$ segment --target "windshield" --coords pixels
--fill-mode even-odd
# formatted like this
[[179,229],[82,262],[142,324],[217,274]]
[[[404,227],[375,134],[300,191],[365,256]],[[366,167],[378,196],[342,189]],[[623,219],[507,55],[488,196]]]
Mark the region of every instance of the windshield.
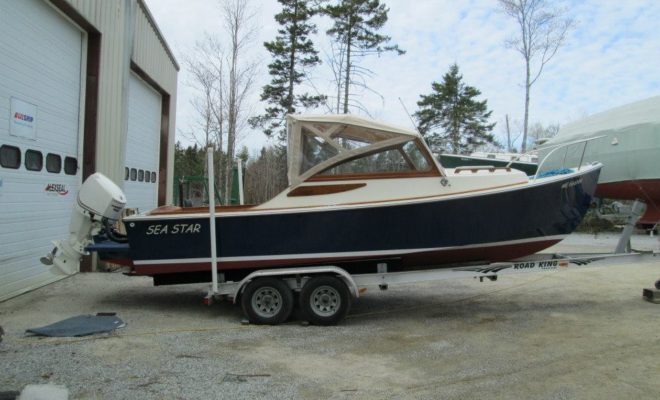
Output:
[[328,176],[383,173],[423,172],[431,170],[431,165],[424,155],[420,150],[416,141],[412,140],[408,142],[391,148],[386,148],[376,152],[370,153],[353,158],[323,171],[317,175],[324,176]]
[[361,148],[382,141],[396,137],[396,135],[386,132],[382,132],[344,125],[318,124],[312,124],[302,127],[302,158],[299,172],[303,173],[317,165],[331,158],[336,156],[340,153]]

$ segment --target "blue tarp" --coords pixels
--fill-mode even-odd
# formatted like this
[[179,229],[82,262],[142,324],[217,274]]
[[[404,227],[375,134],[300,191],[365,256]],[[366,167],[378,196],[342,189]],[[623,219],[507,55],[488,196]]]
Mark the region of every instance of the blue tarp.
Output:
[[561,168],[557,169],[554,169],[542,172],[543,173],[538,174],[537,178],[541,178],[560,175],[569,174],[575,172],[571,169],[567,168]]
[[44,336],[59,337],[64,337],[85,336],[97,333],[110,332],[118,328],[124,327],[125,323],[121,319],[114,315],[82,315],[73,317],[57,322],[53,324],[37,328],[33,328],[26,330],[26,332]]

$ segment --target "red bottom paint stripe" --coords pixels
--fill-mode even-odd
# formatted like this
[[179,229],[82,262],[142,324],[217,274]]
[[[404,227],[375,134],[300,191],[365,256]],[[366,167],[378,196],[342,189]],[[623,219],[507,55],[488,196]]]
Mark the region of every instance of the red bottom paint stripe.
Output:
[[[445,264],[453,264],[461,262],[494,262],[511,260],[535,253],[552,246],[561,240],[547,240],[543,241],[496,246],[446,250],[396,255],[388,255],[387,258],[400,258],[403,268],[412,269],[417,266],[437,266]],[[342,263],[374,259],[373,255],[363,257],[336,257],[292,259],[222,262],[218,263],[218,270],[234,270],[241,269],[252,270],[277,267],[304,266],[333,263]],[[211,267],[211,262],[199,262],[197,263],[134,265],[134,275],[155,275],[160,274],[208,271]]]

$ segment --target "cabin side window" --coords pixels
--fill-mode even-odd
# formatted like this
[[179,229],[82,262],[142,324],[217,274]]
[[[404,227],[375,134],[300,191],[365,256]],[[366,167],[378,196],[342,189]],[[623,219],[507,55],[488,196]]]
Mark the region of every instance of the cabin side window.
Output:
[[386,148],[352,158],[321,172],[317,176],[321,177],[328,176],[354,175],[388,173],[410,173],[427,172],[431,170],[431,165],[424,154],[419,148],[417,142],[413,140],[393,147]]
[[[302,160],[300,173],[303,173],[316,166],[342,153],[353,151],[372,144],[394,138],[396,135],[387,132],[352,126],[339,124],[326,124],[316,123],[307,125],[302,127]],[[391,154],[389,158],[397,158],[397,154]]]
[[417,171],[429,171],[432,167],[424,152],[419,148],[419,144],[415,141],[411,141],[402,146],[403,153],[407,156],[407,160],[409,160],[414,166]]
[[312,133],[305,128],[303,128],[302,143],[302,158],[301,173],[303,173],[316,165],[337,155],[338,154],[338,150],[322,138]]

